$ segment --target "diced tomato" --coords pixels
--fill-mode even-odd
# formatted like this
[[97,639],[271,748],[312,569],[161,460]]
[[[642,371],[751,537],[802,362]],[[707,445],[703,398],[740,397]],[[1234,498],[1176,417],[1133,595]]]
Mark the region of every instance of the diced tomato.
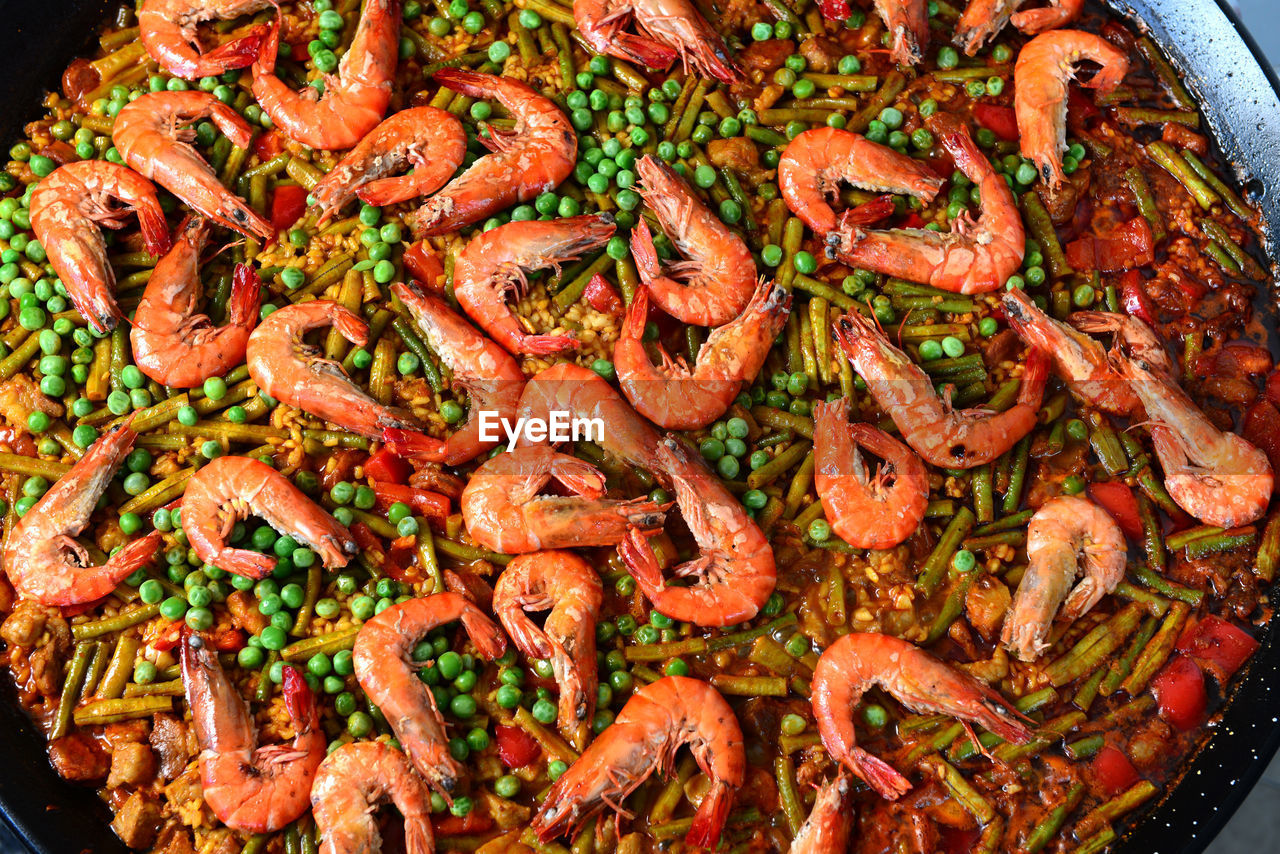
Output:
[[1132,787],[1141,778],[1126,754],[1117,748],[1110,745],[1104,745],[1098,752],[1090,766],[1093,777],[1109,796],[1113,796]]
[[1142,529],[1137,502],[1131,487],[1123,483],[1113,481],[1089,484],[1087,495],[1111,515],[1127,537],[1136,541],[1142,538]]
[[364,522],[354,522],[349,528],[354,539],[361,550],[369,552],[376,562],[380,565],[386,561],[386,553],[380,540]]
[[212,641],[215,648],[223,652],[235,652],[244,647],[246,643],[245,633],[240,629],[235,627],[222,630],[213,635]]
[[413,563],[416,541],[414,537],[396,538],[381,565],[382,572],[398,581],[408,583],[416,583],[424,579],[420,568]]
[[1085,95],[1077,85],[1072,85],[1068,91],[1068,111],[1071,121],[1087,120],[1100,115],[1100,111],[1089,96]]
[[443,529],[449,514],[450,504],[448,497],[438,493],[393,483],[385,483],[374,481],[373,488],[380,506],[387,507],[397,502],[405,503],[418,514],[423,516],[436,527]]
[[1184,631],[1176,645],[1176,649],[1188,656],[1209,672],[1220,682],[1226,682],[1259,647],[1259,642],[1240,627],[1216,615],[1208,615]]
[[924,227],[926,223],[920,215],[913,211],[904,218],[901,224],[901,228],[920,229]]
[[592,277],[585,290],[584,295],[589,305],[597,311],[617,317],[622,315],[624,311],[623,303],[617,292],[601,274],[597,274]]
[[1174,122],[1169,122],[1164,125],[1162,132],[1162,140],[1192,151],[1193,153],[1203,156],[1207,154],[1208,148],[1206,137],[1181,124]]
[[1153,239],[1149,223],[1140,215],[1116,227],[1107,236],[1087,235],[1066,245],[1067,262],[1078,271],[1097,269],[1106,272],[1116,272],[1133,269],[1151,263],[1154,259]]
[[438,814],[432,816],[432,826],[436,836],[454,836],[475,835],[487,832],[493,825],[493,818],[477,809],[472,809],[469,813],[460,817],[452,815]]
[[[1245,439],[1263,451],[1267,456],[1274,470],[1280,471],[1280,410],[1268,396],[1253,403],[1246,412],[1242,421],[1241,434]],[[1275,484],[1275,489],[1280,489],[1280,479]],[[1268,380],[1268,392],[1271,388],[1272,382]]]
[[258,135],[251,145],[251,153],[257,156],[259,160],[264,162],[272,159],[282,153],[284,149],[282,137],[278,131],[274,129]]
[[837,21],[842,21],[848,18],[852,14],[852,10],[848,0],[819,0],[818,5],[823,16],[826,20]]
[[1155,305],[1145,291],[1142,275],[1137,270],[1125,272],[1120,281],[1121,301],[1127,313],[1153,326],[1157,325]]
[[500,759],[506,767],[514,769],[524,767],[540,755],[541,749],[536,740],[522,729],[518,727],[499,724],[495,726],[495,740]]
[[1194,728],[1203,722],[1207,704],[1207,697],[1203,674],[1199,666],[1189,656],[1177,655],[1162,668],[1152,681],[1151,689],[1156,698],[1160,716],[1169,723],[1183,730]]
[[[179,620],[163,624],[156,624],[160,626],[154,630],[154,636],[148,640],[148,644],[154,649],[161,652],[169,651],[176,647],[179,642],[185,623]],[[151,630],[146,633],[151,635]]]
[[426,240],[420,240],[412,245],[403,255],[403,263],[414,279],[421,283],[425,288],[436,293],[442,293],[444,285],[443,281],[445,273],[444,265],[438,256]]
[[288,43],[291,59],[296,62],[304,62],[308,60],[309,56],[307,49],[307,44],[304,40],[296,43]]
[[388,448],[383,447],[369,457],[363,465],[364,475],[370,479],[382,483],[404,484],[413,472],[409,463],[394,454]]
[[971,106],[971,111],[978,124],[993,132],[997,137],[1005,141],[1016,141],[1019,137],[1015,111],[1009,107],[983,103],[978,103]]
[[303,214],[306,208],[307,191],[303,187],[294,185],[282,185],[276,187],[272,196],[270,222],[273,228],[277,231],[291,228]]
[[940,850],[946,854],[967,854],[972,851],[979,841],[981,834],[979,828],[961,828],[944,825],[938,825]]

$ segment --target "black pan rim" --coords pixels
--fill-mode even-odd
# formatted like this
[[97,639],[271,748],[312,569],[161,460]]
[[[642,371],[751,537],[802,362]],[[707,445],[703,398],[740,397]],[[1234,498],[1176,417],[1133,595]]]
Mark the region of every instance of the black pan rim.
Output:
[[[1152,35],[1192,87],[1219,146],[1262,208],[1270,257],[1275,259],[1280,220],[1280,136],[1260,118],[1255,122],[1233,120],[1229,112],[1252,107],[1253,112],[1233,118],[1268,115],[1280,122],[1280,79],[1226,0],[1105,0],[1114,10]],[[1234,680],[1225,709],[1210,734],[1184,766],[1182,775],[1142,816],[1115,849],[1136,854],[1200,854],[1224,826],[1255,785],[1280,746],[1280,714],[1273,686],[1280,687],[1279,613],[1267,627],[1245,673]],[[109,811],[92,789],[62,781],[49,766],[43,737],[18,705],[13,684],[5,677],[0,683],[0,816],[34,854],[127,854],[128,850],[108,827]],[[7,23],[0,31],[0,66],[8,83],[0,112],[0,130],[8,139],[37,110],[38,101],[25,93],[46,92],[69,60],[83,47],[114,4],[108,0],[56,0],[39,4],[24,0],[0,0],[0,15]],[[1219,52],[1190,44],[1208,34],[1209,45],[1220,39]],[[1222,88],[1210,78],[1215,74],[1234,81]]]

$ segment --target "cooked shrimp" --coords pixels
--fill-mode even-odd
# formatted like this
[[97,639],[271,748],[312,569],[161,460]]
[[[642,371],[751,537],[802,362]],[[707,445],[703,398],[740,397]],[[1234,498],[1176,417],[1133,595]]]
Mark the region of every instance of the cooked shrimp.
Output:
[[429,347],[452,372],[451,385],[466,390],[470,412],[468,419],[444,441],[394,428],[385,431],[383,438],[397,455],[454,466],[471,460],[498,443],[481,438],[483,416],[514,421],[526,379],[516,361],[501,347],[479,332],[449,307],[442,299],[411,284],[395,283],[391,289],[409,311]]
[[1011,408],[998,413],[982,409],[953,410],[949,399],[938,398],[932,379],[900,350],[893,346],[877,326],[854,311],[837,322],[835,334],[856,372],[863,377],[873,398],[898,427],[905,442],[929,464],[947,468],[972,468],[995,460],[1034,428],[1048,373],[1048,357],[1035,347],[1028,351],[1017,401]]
[[641,195],[654,214],[659,225],[685,259],[669,268],[672,275],[664,274],[646,221],[642,217],[632,231],[631,246],[641,280],[649,289],[653,301],[667,313],[685,323],[704,326],[720,326],[740,316],[756,289],[756,268],[747,245],[698,199],[689,187],[669,166],[646,154],[637,164]]
[[554,103],[520,81],[463,69],[447,68],[436,72],[433,79],[452,90],[473,98],[495,98],[509,111],[516,124],[512,134],[499,134],[491,128],[489,138],[481,139],[493,152],[478,159],[461,175],[451,181],[407,219],[416,237],[449,233],[482,220],[511,205],[528,200],[559,185],[572,171],[577,157],[577,136],[568,119]]
[[284,475],[259,460],[237,456],[217,457],[203,467],[187,482],[182,501],[181,523],[191,547],[201,560],[234,574],[256,579],[263,578],[276,567],[276,559],[259,552],[229,546],[228,539],[235,523],[252,515],[260,517],[276,530],[313,549],[328,569],[344,567],[359,548],[348,530],[302,492]]
[[[420,106],[395,113],[374,127],[312,190],[321,225],[337,213],[354,197],[379,207],[431,194],[443,186],[461,164],[466,152],[466,134],[459,120],[446,111],[429,106]],[[410,174],[392,177],[394,173],[408,166],[413,170]]]
[[621,810],[621,801],[656,770],[671,774],[676,750],[688,744],[698,765],[712,783],[699,805],[685,840],[688,845],[715,849],[736,790],[744,783],[746,762],[741,728],[730,706],[712,686],[699,680],[677,676],[668,676],[637,689],[613,722],[550,788],[531,825],[543,842],[571,832],[606,806]]
[[274,229],[242,199],[227,190],[210,166],[188,142],[195,138],[194,123],[206,118],[238,148],[249,148],[252,130],[235,109],[204,91],[148,92],[125,106],[116,117],[113,132],[114,143],[127,164],[145,177],[163,186],[187,205],[207,218],[250,237],[255,235],[266,240],[275,237]]
[[1082,60],[1091,60],[1100,64],[1102,69],[1084,85],[1106,93],[1118,86],[1128,71],[1129,61],[1123,52],[1098,35],[1076,30],[1055,30],[1036,36],[1019,51],[1014,72],[1015,92],[1014,105],[1021,142],[1021,154],[1035,163],[1042,178],[1053,188],[1059,187],[1065,179],[1061,157],[1066,148],[1066,124],[1068,84],[1074,77],[1074,65]]
[[414,770],[403,752],[381,741],[346,743],[328,755],[320,765],[311,788],[311,806],[321,841],[320,854],[373,854],[382,850],[382,841],[374,811],[381,802],[391,800],[403,818],[405,854],[433,854],[435,848],[430,813],[429,791],[424,781]]
[[968,674],[945,663],[905,640],[877,633],[852,632],[840,638],[823,652],[814,671],[811,687],[812,707],[827,754],[865,781],[883,797],[892,800],[910,791],[911,783],[894,768],[856,745],[853,715],[865,691],[876,685],[916,713],[940,713],[961,719],[974,744],[980,743],[969,726],[974,722],[1008,741],[1023,745],[1032,737],[1021,716],[999,693]]
[[170,235],[153,184],[130,168],[103,160],[83,160],[63,165],[37,183],[30,199],[30,224],[77,310],[96,331],[108,332],[124,318],[114,298],[115,275],[106,253],[106,244],[99,227],[124,228],[128,214],[136,213],[147,252],[160,257],[170,248]]
[[231,829],[256,833],[273,833],[303,815],[310,806],[310,793],[317,769],[326,755],[327,739],[320,723],[315,697],[301,673],[289,665],[283,668],[283,698],[295,735],[292,743],[258,747],[255,722],[239,691],[220,665],[216,649],[203,635],[184,629],[181,644],[182,681],[200,751],[199,760],[204,802],[219,820]]
[[681,360],[674,362],[658,344],[660,365],[652,365],[642,340],[648,314],[648,288],[639,288],[628,312],[614,350],[614,361],[622,391],[638,412],[663,428],[677,430],[697,429],[712,423],[726,411],[742,387],[755,379],[790,311],[791,294],[773,282],[761,281],[751,301],[739,317],[713,330],[700,348],[692,370]]
[[957,168],[978,186],[982,200],[979,218],[974,222],[966,212],[954,220],[949,234],[922,229],[866,230],[857,226],[827,235],[828,251],[846,264],[964,294],[984,293],[1002,288],[1020,267],[1025,253],[1025,233],[1020,212],[1007,182],[975,144],[967,127],[951,114],[935,113],[925,123],[954,160]]
[[1051,355],[1058,374],[1077,397],[1088,404],[1111,413],[1126,415],[1140,408],[1140,402],[1130,386],[1110,366],[1104,346],[1096,340],[1042,312],[1022,290],[1017,289],[1004,293],[1001,303],[1011,326],[1027,344]]
[[971,0],[956,26],[955,43],[963,49],[967,55],[974,56],[986,43],[995,38],[1010,20],[1021,32],[1031,35],[1066,25],[1077,18],[1083,10],[1084,0],[1051,0],[1046,7],[1022,11],[1016,11],[1028,0]]
[[[596,572],[587,561],[568,551],[542,551],[516,557],[505,569],[494,587],[493,611],[519,650],[528,658],[549,660],[560,692],[558,727],[580,750],[585,743],[589,725],[595,710],[597,674],[595,628],[603,594],[601,582]],[[541,627],[528,618],[526,611],[550,611]]]
[[273,0],[143,0],[137,12],[140,39],[151,57],[170,75],[186,79],[215,76],[231,70],[243,68],[251,64],[268,29],[264,26],[253,27],[244,34],[209,51],[201,51],[197,29],[201,23],[211,20],[228,20],[274,6]]
[[352,382],[338,364],[321,356],[317,348],[304,343],[303,336],[310,330],[326,326],[334,327],[350,342],[362,347],[367,342],[368,326],[355,313],[334,301],[316,300],[310,302],[285,306],[273,313],[254,330],[249,339],[246,356],[249,373],[261,391],[276,399],[369,438],[380,439],[386,428],[419,429],[419,422],[409,412],[380,404]]
[[[543,446],[531,446],[502,453],[485,462],[472,474],[459,502],[469,536],[481,546],[501,553],[518,554],[549,549],[616,545],[624,539],[630,525],[651,533],[662,528],[666,506],[642,498],[622,500],[605,498],[605,478],[601,472],[589,463]],[[573,496],[539,495],[539,491],[552,479],[573,492]]]
[[505,650],[506,641],[498,627],[475,605],[463,596],[450,592],[441,592],[422,598],[411,599],[389,607],[363,624],[357,635],[353,651],[354,674],[371,701],[379,708],[416,769],[432,787],[448,798],[464,772],[463,767],[450,755],[443,720],[428,686],[418,678],[417,671],[423,666],[413,660],[412,653],[423,636],[437,626],[460,619],[472,642],[482,655],[491,660],[500,657]]
[[1067,319],[1070,324],[1082,332],[1094,334],[1113,334],[1115,346],[1119,346],[1127,356],[1143,360],[1154,370],[1171,377],[1176,377],[1179,370],[1165,348],[1164,342],[1155,331],[1142,320],[1132,315],[1113,312],[1091,311],[1080,311],[1069,315]]
[[829,202],[838,195],[841,182],[863,190],[908,195],[928,203],[935,198],[944,182],[926,164],[849,131],[828,127],[821,127],[802,132],[788,144],[778,165],[778,183],[781,194],[791,211],[821,237],[844,225]]
[[474,237],[458,256],[455,264],[454,295],[462,309],[495,340],[513,354],[549,355],[578,347],[578,341],[570,336],[539,335],[528,332],[506,302],[509,293],[523,291],[527,286],[526,271],[551,266],[556,267],[606,243],[616,230],[609,214],[579,216],[540,221],[518,221],[497,227]]
[[1273,472],[1266,454],[1238,434],[1218,430],[1173,379],[1138,359],[1129,359],[1112,352],[1112,365],[1131,385],[1146,410],[1152,441],[1165,475],[1165,486],[1169,494],[1183,510],[1208,525],[1232,528],[1255,521],[1265,515],[1273,490]]
[[649,421],[639,416],[614,387],[593,371],[571,363],[564,362],[552,366],[529,380],[522,395],[518,414],[520,418],[549,421],[556,412],[568,413],[572,418],[598,421],[606,427],[599,445],[607,452],[662,479],[663,474],[655,451],[662,437]]
[[[897,545],[915,532],[924,516],[929,494],[928,473],[922,461],[910,448],[883,431],[869,424],[849,423],[846,416],[847,402],[841,399],[813,406],[815,468],[814,485],[832,529],[842,540],[857,548],[886,549]],[[884,461],[874,475],[870,474],[860,452],[860,446]]]
[[641,530],[632,527],[618,549],[642,592],[658,611],[672,618],[702,626],[726,626],[752,619],[775,589],[776,569],[773,552],[761,529],[747,513],[740,500],[726,490],[719,479],[684,445],[668,436],[655,451],[664,473],[671,480],[682,516],[700,550],[700,556],[673,569],[674,576],[693,579],[692,586],[666,586],[656,556]]
[[156,264],[134,316],[130,336],[134,361],[142,372],[155,381],[172,388],[190,388],[198,386],[210,377],[221,376],[244,360],[249,336],[258,319],[261,281],[251,266],[240,264],[236,265],[228,306],[227,325],[216,328],[207,316],[198,312],[202,289],[199,273],[200,255],[208,235],[208,222],[194,213],[179,227],[173,248]]
[[851,796],[853,792],[853,779],[842,771],[835,779],[822,786],[817,795],[812,810],[792,841],[788,854],[845,854],[849,849],[849,840],[855,820],[855,812]]
[[[1019,584],[1004,625],[1000,642],[1021,661],[1033,661],[1051,645],[1046,642],[1056,612],[1062,620],[1074,621],[1087,612],[1124,579],[1127,553],[1124,535],[1109,513],[1087,499],[1071,496],[1061,496],[1049,500],[1039,507],[1028,525],[1026,547],[1029,565]],[[1072,585],[1078,576],[1083,576],[1073,590]]]
[[[665,69],[679,56],[684,66],[731,85],[742,78],[742,70],[732,59],[722,37],[688,0],[574,0],[573,10],[576,27],[594,52],[613,56],[649,67]],[[629,34],[624,30],[632,20],[645,35]]]
[[96,441],[70,471],[57,480],[41,498],[16,522],[3,550],[3,563],[9,580],[20,595],[48,605],[67,606],[96,601],[110,594],[122,580],[150,562],[163,544],[158,530],[125,546],[100,566],[90,565],[87,550],[73,538],[86,527],[97,504],[135,442],[137,434],[126,425],[112,429]]
[[329,150],[352,148],[381,121],[389,105],[398,56],[401,21],[401,0],[366,0],[352,42],[339,64],[336,75],[326,76],[323,94],[318,96],[315,88],[309,85],[296,92],[276,76],[275,69],[279,48],[279,23],[275,25],[264,40],[252,68],[252,92],[258,103],[280,130],[291,139],[312,149]]

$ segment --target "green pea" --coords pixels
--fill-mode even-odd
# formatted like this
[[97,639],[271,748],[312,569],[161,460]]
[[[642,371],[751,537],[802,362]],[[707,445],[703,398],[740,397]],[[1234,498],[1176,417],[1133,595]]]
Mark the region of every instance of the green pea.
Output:
[[831,538],[831,531],[830,524],[824,519],[815,519],[810,524],[807,531],[809,538],[816,542],[824,542]]
[[959,549],[952,558],[952,564],[956,571],[962,573],[971,571],[976,566],[976,559],[973,553],[966,549]]

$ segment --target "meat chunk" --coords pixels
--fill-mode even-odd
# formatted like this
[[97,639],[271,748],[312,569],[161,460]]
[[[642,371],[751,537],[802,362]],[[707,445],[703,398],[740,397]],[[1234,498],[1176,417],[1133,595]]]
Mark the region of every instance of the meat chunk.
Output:
[[989,576],[984,575],[971,586],[966,596],[966,615],[969,622],[986,640],[990,641],[994,639],[999,630],[1012,598],[1008,589],[1002,582]]
[[229,595],[226,600],[234,625],[250,634],[259,634],[269,623],[269,618],[258,610],[256,598],[248,591],[241,591],[237,590]]
[[156,773],[156,757],[148,745],[137,742],[129,742],[116,747],[111,756],[110,772],[105,786],[112,788],[125,785],[137,786],[149,781]]
[[31,600],[24,600],[18,604],[11,614],[0,625],[0,636],[9,646],[31,647],[36,644],[44,630],[49,610]]
[[711,140],[707,146],[707,156],[713,165],[741,174],[752,184],[760,183],[769,175],[768,170],[762,169],[759,163],[758,149],[747,137],[734,137],[736,138]]
[[156,839],[152,854],[196,854],[190,831],[177,819],[170,819],[161,829]]
[[799,52],[806,60],[809,67],[814,71],[822,73],[827,73],[836,69],[838,63],[844,52],[834,40],[825,36],[817,36],[803,40],[799,48]]
[[161,814],[160,806],[141,792],[134,792],[117,812],[111,826],[123,842],[130,848],[143,849],[150,847],[155,840],[160,826]]
[[786,57],[795,52],[795,43],[788,39],[771,39],[766,41],[753,42],[739,52],[737,57],[738,61],[748,72],[759,72],[764,76],[782,66]]
[[67,780],[78,782],[99,782],[107,775],[110,765],[110,758],[100,745],[89,735],[79,732],[73,732],[68,735],[50,742],[48,750],[51,763],[58,774]]
[[177,716],[170,714],[158,714],[154,716],[152,731],[149,738],[151,747],[159,757],[158,772],[162,780],[166,782],[171,781],[183,772],[191,758],[188,748],[188,732],[186,724]]

